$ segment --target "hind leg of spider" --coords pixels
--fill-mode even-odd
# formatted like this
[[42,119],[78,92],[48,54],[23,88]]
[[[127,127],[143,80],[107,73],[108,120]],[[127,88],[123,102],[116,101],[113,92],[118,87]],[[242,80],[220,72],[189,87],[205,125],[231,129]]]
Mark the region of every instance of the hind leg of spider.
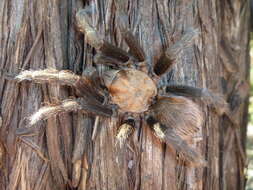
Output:
[[138,41],[135,37],[131,31],[128,26],[128,22],[129,23],[127,14],[124,10],[124,1],[119,0],[115,1],[118,15],[119,13],[119,18],[118,23],[121,34],[126,43],[130,49],[130,52],[137,61],[138,59],[138,62],[142,62],[145,61],[145,54]]
[[97,64],[101,64],[109,66],[111,66],[117,69],[118,68],[122,68],[127,67],[130,62],[131,64],[131,61],[127,61],[127,62],[120,61],[112,57],[110,57],[101,53],[97,53],[94,57],[94,62]]
[[184,85],[169,85],[167,86],[166,87],[166,91],[167,93],[171,93],[176,95],[189,97],[196,98],[202,98],[204,101],[206,103],[212,107],[214,108],[215,112],[219,115],[221,115],[227,112],[228,112],[228,107],[227,103],[224,98],[221,94],[214,93],[209,91],[208,89],[200,88]]
[[121,31],[121,33],[125,41],[129,47],[130,49],[130,54],[134,56],[133,57],[137,60],[139,61],[137,62],[141,62],[145,61],[145,54],[143,50],[138,42],[138,41],[130,30],[126,28],[122,28]]
[[160,57],[154,67],[154,72],[157,76],[161,76],[171,70],[173,65],[176,63],[176,60],[180,52],[184,49],[188,47],[192,44],[193,39],[198,36],[198,32],[196,29],[190,28],[184,33],[180,40],[179,40],[171,46],[167,48],[163,54]]
[[196,166],[205,166],[206,164],[205,160],[204,160],[200,154],[196,152],[193,148],[188,145],[186,141],[185,141],[174,131],[172,127],[169,127],[164,125],[157,121],[154,117],[151,116],[147,118],[147,123],[150,127],[154,133],[154,135],[162,141],[169,145],[170,145],[177,151],[186,159],[189,164]]
[[138,66],[141,67],[139,66],[143,67],[142,64],[146,65],[145,64],[145,55],[143,50],[140,46],[137,40],[133,35],[128,29],[125,28],[121,30],[121,33],[125,41],[129,47],[130,51],[129,50],[129,55],[132,57],[129,57],[128,61],[124,62],[126,61],[119,60],[114,57],[106,55],[103,53],[97,53],[94,58],[94,62],[97,64],[101,64],[110,66],[118,68],[124,68],[130,66],[135,62],[138,62]]
[[79,30],[85,34],[85,36],[87,43],[93,47],[99,52],[108,57],[110,57],[124,63],[125,62],[129,61],[131,59],[131,55],[129,54],[125,51],[113,45],[102,38],[96,31],[90,23],[89,14],[88,15],[89,10],[87,9],[83,9],[79,11],[78,11],[76,15],[77,27],[78,25]]
[[142,62],[145,61],[145,54],[143,49],[140,45],[138,41],[138,40],[127,26],[127,16],[123,13],[121,13],[119,21],[120,31],[122,36],[129,48],[130,53],[138,62]]

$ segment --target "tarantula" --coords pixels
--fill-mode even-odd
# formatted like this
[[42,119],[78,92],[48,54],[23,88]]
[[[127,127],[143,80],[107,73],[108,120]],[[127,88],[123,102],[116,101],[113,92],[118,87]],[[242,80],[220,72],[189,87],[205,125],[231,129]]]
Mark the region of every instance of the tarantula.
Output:
[[27,80],[39,83],[49,82],[47,83],[55,82],[72,87],[75,91],[78,98],[67,99],[56,105],[49,105],[41,108],[29,118],[29,125],[35,125],[38,121],[43,120],[63,112],[80,111],[88,112],[96,115],[109,118],[119,115],[125,115],[124,119],[119,129],[116,139],[122,144],[128,138],[135,128],[135,118],[142,116],[152,130],[156,137],[167,144],[171,145],[190,163],[197,165],[204,165],[205,161],[200,154],[187,144],[187,140],[192,139],[195,133],[199,131],[203,122],[203,115],[198,105],[186,97],[205,97],[210,100],[213,96],[208,90],[188,86],[176,85],[166,87],[167,95],[162,95],[158,90],[157,85],[161,76],[171,70],[173,65],[176,61],[176,57],[182,48],[190,45],[193,38],[197,36],[196,30],[190,30],[184,34],[180,40],[170,47],[168,47],[151,70],[147,67],[145,53],[134,36],[128,28],[124,26],[124,22],[121,21],[120,27],[121,35],[128,46],[130,50],[129,52],[117,47],[103,39],[91,25],[89,19],[89,12],[86,8],[76,14],[77,27],[84,33],[88,44],[95,48],[96,52],[94,59],[95,64],[102,64],[108,66],[109,70],[104,71],[103,75],[99,76],[96,71],[84,76],[77,75],[67,70],[60,71],[53,69],[37,70],[33,71],[29,70],[22,71],[19,75],[16,76],[16,80],[21,81]]

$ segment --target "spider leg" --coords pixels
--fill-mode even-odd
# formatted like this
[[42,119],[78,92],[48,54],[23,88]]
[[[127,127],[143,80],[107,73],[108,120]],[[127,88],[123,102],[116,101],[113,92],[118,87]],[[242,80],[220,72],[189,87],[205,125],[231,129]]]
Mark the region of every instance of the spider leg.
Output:
[[169,145],[172,145],[175,150],[182,154],[185,159],[190,163],[196,166],[205,166],[206,164],[206,162],[199,153],[198,153],[192,148],[176,133],[172,127],[169,127],[164,125],[160,123],[155,119],[152,116],[147,118],[147,122],[150,127],[154,133],[156,137],[160,139],[163,143],[164,142]]
[[154,71],[156,75],[160,76],[171,70],[172,67],[175,63],[178,55],[182,50],[191,45],[194,38],[197,37],[198,33],[198,31],[193,29],[188,29],[185,34],[183,34],[182,38],[171,46],[167,48],[167,50],[163,53],[154,67]]
[[107,56],[101,53],[97,53],[94,57],[94,62],[97,64],[101,64],[111,66],[116,66],[118,68],[122,66],[125,66],[127,62],[123,62],[116,59],[112,57]]
[[105,117],[111,117],[113,114],[113,110],[110,108],[101,104],[95,103],[97,102],[88,101],[83,98],[79,98],[77,99],[70,99],[64,100],[64,101],[57,105],[53,105],[45,106],[41,108],[31,116],[30,115],[29,121],[29,125],[31,126],[42,120],[44,120],[62,113],[70,112],[79,110],[91,113]]
[[88,13],[89,10],[87,9],[83,9],[79,11],[78,11],[76,15],[77,27],[78,25],[79,30],[85,34],[85,37],[88,44],[89,44],[104,55],[108,57],[110,57],[122,62],[127,62],[131,57],[128,53],[120,48],[119,48],[104,40],[96,31],[90,23]]
[[140,45],[138,41],[134,35],[128,27],[126,27],[127,20],[126,19],[127,17],[123,12],[120,16],[119,23],[120,21],[119,27],[120,25],[120,31],[123,38],[130,49],[130,53],[138,62],[142,62],[145,61],[145,54],[143,49]]
[[25,70],[18,74],[15,78],[18,82],[27,81],[32,81],[38,83],[45,83],[56,82],[64,85],[73,86],[80,80],[80,76],[76,75],[70,71],[66,70],[59,71],[55,69],[49,68],[51,69],[37,70]]
[[125,41],[129,47],[130,49],[130,54],[133,55],[134,58],[138,60],[138,62],[142,62],[145,61],[145,54],[143,50],[138,42],[138,41],[131,31],[130,30],[126,28],[122,28],[121,31],[121,33]]
[[98,102],[103,102],[103,97],[94,86],[93,81],[91,77],[90,78],[83,76],[79,76],[70,71],[66,70],[63,70],[59,71],[55,69],[49,68],[51,69],[37,70],[27,70],[23,71],[14,78],[16,80],[19,82],[26,81],[31,81],[37,83],[50,83],[54,82],[63,85],[74,87],[77,92],[79,96],[82,96]]
[[121,34],[126,43],[130,49],[130,53],[138,62],[142,62],[145,61],[145,54],[143,48],[141,48],[140,44],[131,31],[128,27],[128,17],[125,11],[124,10],[124,1],[120,0],[117,0],[115,1],[119,16],[119,26]]
[[224,98],[221,94],[213,93],[208,90],[203,88],[199,88],[185,85],[168,85],[170,86],[166,86],[166,92],[168,92],[176,95],[189,97],[196,98],[202,98],[204,101],[206,103],[212,107],[213,107],[216,113],[220,115],[224,114],[224,113],[228,112],[228,107],[227,103]]

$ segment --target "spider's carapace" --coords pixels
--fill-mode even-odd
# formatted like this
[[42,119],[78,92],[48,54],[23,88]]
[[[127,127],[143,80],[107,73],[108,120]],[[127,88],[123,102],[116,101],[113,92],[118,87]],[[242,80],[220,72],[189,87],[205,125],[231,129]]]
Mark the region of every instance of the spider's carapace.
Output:
[[133,69],[125,69],[123,70],[118,70],[113,72],[105,73],[103,78],[111,96],[113,103],[117,104],[121,110],[125,112],[140,113],[147,111],[152,101],[157,94],[157,88],[155,82],[145,73],[141,71]]

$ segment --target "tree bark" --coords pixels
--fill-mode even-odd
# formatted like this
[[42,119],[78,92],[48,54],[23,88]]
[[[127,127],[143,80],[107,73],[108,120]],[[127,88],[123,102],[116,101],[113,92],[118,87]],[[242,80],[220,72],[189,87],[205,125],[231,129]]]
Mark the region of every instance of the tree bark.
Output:
[[[197,135],[199,140],[194,140],[194,145],[204,156],[208,163],[206,168],[193,168],[186,165],[177,155],[173,148],[158,141],[153,135],[148,127],[142,122],[123,149],[115,148],[115,137],[120,119],[108,119],[100,118],[99,125],[99,131],[94,142],[91,137],[94,123],[94,116],[77,113],[60,115],[42,122],[33,129],[35,136],[24,136],[17,138],[16,133],[17,129],[26,126],[24,120],[45,103],[53,103],[67,98],[73,94],[71,89],[54,84],[46,85],[34,84],[27,82],[19,84],[4,77],[0,77],[1,107],[1,116],[2,120],[0,142],[0,189],[19,190],[33,189],[37,190],[68,189],[76,187],[81,190],[117,190],[121,189],[148,190],[160,189],[181,190],[221,190],[225,189],[234,190],[244,189],[245,183],[245,144],[247,120],[249,65],[249,0],[218,0],[214,1],[204,0],[179,1],[175,0],[166,1],[162,0],[129,0],[124,1],[129,17],[129,25],[148,56],[151,65],[166,48],[177,41],[190,26],[199,30],[199,35],[192,46],[184,49],[180,54],[172,72],[164,77],[162,84],[186,84],[194,86],[207,88],[215,92],[223,94],[228,102],[231,111],[230,119],[226,115],[218,116],[211,108],[202,102],[198,101],[202,107],[205,117],[205,122],[201,131]],[[92,20],[94,26],[104,38],[126,50],[126,46],[123,42],[117,25],[118,13],[113,0],[96,0],[92,1],[66,0],[0,0],[0,56],[0,69],[11,74],[16,74],[25,69],[41,69],[46,68],[69,69],[78,74],[85,73],[92,64],[94,51],[90,46],[85,43],[83,34],[79,32],[75,26],[75,15],[77,11],[90,4],[94,5]],[[105,69],[99,66],[98,70]]]

